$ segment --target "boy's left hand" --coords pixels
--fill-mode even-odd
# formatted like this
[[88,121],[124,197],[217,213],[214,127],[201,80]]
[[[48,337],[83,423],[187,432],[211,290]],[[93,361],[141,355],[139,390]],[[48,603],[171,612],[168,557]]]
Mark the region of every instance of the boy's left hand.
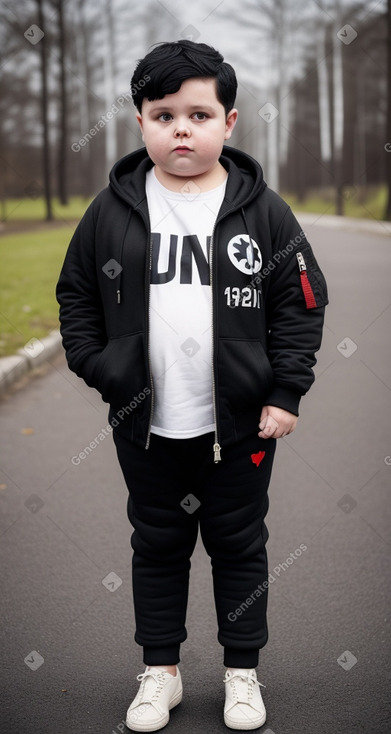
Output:
[[291,433],[295,428],[298,420],[297,416],[283,409],[273,406],[266,406],[263,407],[260,419],[259,428],[261,429],[257,436],[264,438],[278,438],[283,437]]

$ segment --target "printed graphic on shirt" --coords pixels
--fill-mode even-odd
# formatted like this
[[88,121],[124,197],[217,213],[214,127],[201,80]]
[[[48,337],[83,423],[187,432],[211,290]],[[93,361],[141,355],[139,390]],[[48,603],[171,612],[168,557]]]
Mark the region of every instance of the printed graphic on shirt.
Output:
[[[210,285],[209,263],[206,257],[198,237],[195,235],[186,235],[179,237],[175,234],[170,234],[168,243],[168,235],[166,235],[166,242],[162,244],[162,234],[153,232],[152,240],[151,284],[156,285],[168,283],[174,280],[178,270],[179,278],[175,279],[182,284],[189,284],[194,283],[193,272],[198,273],[199,281],[202,285]],[[159,259],[162,249],[164,252],[165,263],[163,272],[159,267]],[[211,236],[206,236],[206,248],[209,258],[210,244]]]
[[238,234],[229,241],[227,248],[228,255],[231,262],[240,272],[251,275],[258,273],[262,265],[262,257],[260,249],[254,239],[250,238],[248,234]]
[[212,362],[212,298],[210,282],[210,242],[216,218],[224,197],[225,183],[213,190],[194,194],[189,186],[189,193],[183,188],[181,192],[172,192],[162,186],[151,169],[146,176],[146,190],[151,227],[152,249],[150,276],[149,340],[151,369],[154,388],[154,400],[151,432],[168,438],[179,439],[192,438],[215,430],[215,420],[213,406]]

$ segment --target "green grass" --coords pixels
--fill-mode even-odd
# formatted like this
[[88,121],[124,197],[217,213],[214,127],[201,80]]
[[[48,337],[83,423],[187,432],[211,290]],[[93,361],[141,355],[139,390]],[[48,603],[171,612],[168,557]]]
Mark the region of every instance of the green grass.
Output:
[[[350,217],[383,220],[386,204],[387,194],[387,190],[385,186],[378,186],[358,189],[351,187],[346,187],[344,194],[344,215]],[[282,192],[281,195],[285,200],[290,205],[294,212],[323,213],[334,215],[336,214],[335,200],[335,191],[332,189],[326,189],[321,191],[310,191],[304,201],[298,201],[297,195],[287,192]]]
[[[6,199],[2,206],[0,204],[0,212],[1,220],[13,222],[18,221],[24,222],[29,221],[44,221],[46,216],[46,211],[43,196],[35,199],[30,198],[18,199]],[[54,197],[52,201],[53,217],[56,220],[64,220],[65,222],[80,219],[90,203],[91,198],[73,197],[69,197],[69,205],[65,207],[61,205],[57,197]]]
[[62,227],[48,230],[0,236],[0,356],[10,355],[23,346],[33,337],[41,338],[46,336],[50,330],[58,328],[58,306],[55,296],[55,288],[65,255],[66,249],[73,233],[73,227]]
[[[387,194],[386,185],[363,188],[346,187],[344,197],[344,214],[350,217],[383,219],[386,203]],[[28,198],[22,199],[8,199],[5,203],[5,211],[0,208],[0,216],[3,221],[16,222],[45,221],[45,207],[43,197],[35,199]],[[320,213],[335,214],[335,191],[331,188],[326,189],[310,191],[303,202],[299,202],[295,194],[282,190],[281,195],[294,210],[312,213]],[[53,198],[53,216],[55,220],[67,222],[79,220],[92,200],[81,197],[70,197],[69,206],[65,207],[60,205],[58,198]]]

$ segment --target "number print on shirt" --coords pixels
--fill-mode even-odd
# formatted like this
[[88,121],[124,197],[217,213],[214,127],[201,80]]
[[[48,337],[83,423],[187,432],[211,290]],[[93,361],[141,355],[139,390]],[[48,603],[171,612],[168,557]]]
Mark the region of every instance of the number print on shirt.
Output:
[[227,299],[227,305],[231,308],[235,308],[239,306],[244,307],[251,307],[261,309],[261,291],[247,286],[241,289],[238,287],[227,287],[224,292]]

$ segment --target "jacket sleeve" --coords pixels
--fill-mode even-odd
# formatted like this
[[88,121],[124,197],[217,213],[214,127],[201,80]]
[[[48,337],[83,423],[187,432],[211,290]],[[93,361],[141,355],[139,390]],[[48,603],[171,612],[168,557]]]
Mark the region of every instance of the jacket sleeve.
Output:
[[95,220],[96,198],[88,208],[74,233],[67,251],[56,289],[56,295],[59,306],[60,330],[69,367],[91,387],[96,387],[95,373],[98,359],[107,343],[104,316],[96,272],[95,257]]
[[272,366],[274,375],[274,385],[264,404],[277,406],[297,415],[301,397],[308,391],[315,378],[312,367],[316,364],[315,354],[321,345],[325,308],[328,302],[327,285],[310,245],[300,227],[291,210],[288,208],[275,236],[273,246],[273,262],[277,266],[271,271],[267,300],[268,346],[268,356]]

